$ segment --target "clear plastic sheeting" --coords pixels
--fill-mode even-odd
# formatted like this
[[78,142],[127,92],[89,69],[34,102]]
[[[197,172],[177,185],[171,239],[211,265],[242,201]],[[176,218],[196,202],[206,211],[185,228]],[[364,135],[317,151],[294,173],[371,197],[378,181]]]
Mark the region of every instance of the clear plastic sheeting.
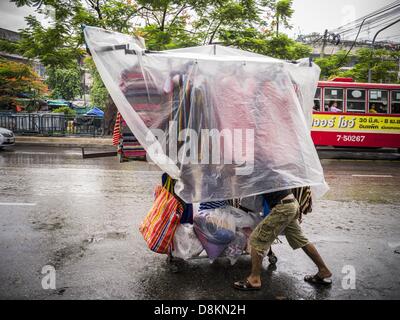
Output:
[[311,185],[317,197],[323,195],[327,190],[322,168],[310,135],[313,98],[317,85],[320,69],[306,59],[295,64],[236,49],[213,45],[156,52],[145,51],[142,40],[93,27],[86,27],[84,31],[86,40],[98,70],[108,90],[123,118],[151,159],[164,171],[177,180],[175,191],[180,198],[189,203],[237,198],[302,186]]

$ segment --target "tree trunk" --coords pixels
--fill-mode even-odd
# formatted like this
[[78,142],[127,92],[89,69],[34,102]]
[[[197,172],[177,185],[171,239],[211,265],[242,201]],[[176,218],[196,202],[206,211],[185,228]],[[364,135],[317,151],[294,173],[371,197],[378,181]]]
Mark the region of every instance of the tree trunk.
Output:
[[276,20],[276,35],[278,38],[279,34],[279,16],[277,13]]
[[109,95],[106,107],[104,114],[105,130],[105,134],[108,135],[112,135],[116,119],[117,109],[113,101]]

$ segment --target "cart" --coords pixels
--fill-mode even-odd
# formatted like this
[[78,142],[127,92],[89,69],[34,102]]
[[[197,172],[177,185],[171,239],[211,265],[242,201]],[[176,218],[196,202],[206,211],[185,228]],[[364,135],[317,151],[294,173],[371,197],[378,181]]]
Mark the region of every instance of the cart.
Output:
[[[208,255],[202,255],[204,251],[203,249],[203,251],[199,256],[193,257],[187,260],[186,260],[179,258],[173,257],[172,254],[168,254],[166,261],[167,265],[169,271],[173,273],[178,273],[182,272],[184,265],[187,261],[204,259],[208,259]],[[273,249],[270,249],[267,255],[269,264],[271,265],[275,265],[278,261],[277,257],[272,250]],[[217,259],[222,259],[226,257],[222,256]],[[244,254],[241,256],[246,256],[250,254]]]

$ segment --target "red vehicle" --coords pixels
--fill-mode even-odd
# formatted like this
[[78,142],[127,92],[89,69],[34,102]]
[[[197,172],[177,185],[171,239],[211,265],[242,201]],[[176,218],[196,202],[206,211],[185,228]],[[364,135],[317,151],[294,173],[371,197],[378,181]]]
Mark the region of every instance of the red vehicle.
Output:
[[324,146],[369,147],[377,147],[400,148],[400,84],[355,83],[352,78],[337,78],[332,81],[320,81],[314,100],[314,107],[312,137],[315,144]]

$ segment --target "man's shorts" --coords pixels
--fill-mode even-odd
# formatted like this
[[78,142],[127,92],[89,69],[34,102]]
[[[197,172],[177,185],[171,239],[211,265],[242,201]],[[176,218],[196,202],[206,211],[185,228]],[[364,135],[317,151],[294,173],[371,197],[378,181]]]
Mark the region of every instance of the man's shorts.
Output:
[[250,237],[250,244],[258,253],[263,254],[267,251],[275,240],[280,234],[284,233],[290,246],[294,249],[298,249],[303,247],[309,243],[308,239],[304,236],[298,221],[299,213],[299,205],[297,201],[294,202],[276,205],[271,211],[269,215],[255,228]]

